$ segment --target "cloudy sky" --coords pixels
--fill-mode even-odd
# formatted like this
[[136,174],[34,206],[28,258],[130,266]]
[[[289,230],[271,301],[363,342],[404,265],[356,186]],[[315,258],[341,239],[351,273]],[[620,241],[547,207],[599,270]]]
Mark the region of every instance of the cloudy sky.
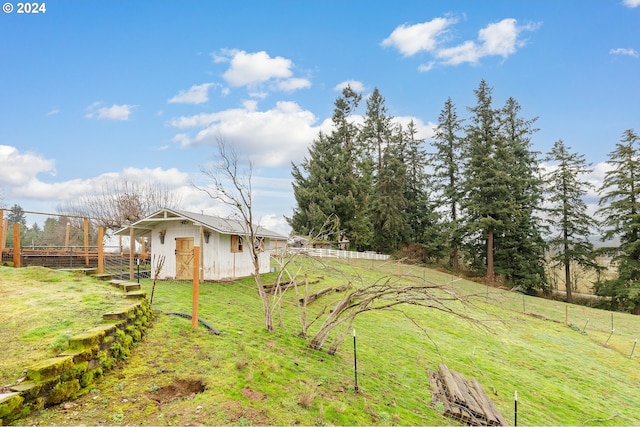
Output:
[[427,144],[443,103],[450,96],[462,117],[474,102],[473,92],[482,78],[493,88],[496,107],[512,96],[522,105],[525,118],[539,117],[533,148],[546,153],[559,138],[594,164],[596,182],[607,156],[626,128],[640,129],[640,0],[409,1],[321,0],[296,1],[252,0],[234,1],[49,0],[38,14],[18,14],[15,0],[4,4],[0,20],[0,185],[5,207],[18,203],[27,211],[54,212],[59,205],[94,190],[113,177],[163,183],[183,193],[184,209],[213,214],[220,213],[219,206],[189,183],[203,180],[200,170],[212,157],[216,139],[221,136],[244,157],[254,161],[255,210],[266,227],[288,233],[284,215],[290,215],[295,203],[291,188],[290,162],[300,162],[320,130],[329,131],[333,103],[347,83],[367,96],[376,86],[386,100],[389,113],[401,121],[415,120]]

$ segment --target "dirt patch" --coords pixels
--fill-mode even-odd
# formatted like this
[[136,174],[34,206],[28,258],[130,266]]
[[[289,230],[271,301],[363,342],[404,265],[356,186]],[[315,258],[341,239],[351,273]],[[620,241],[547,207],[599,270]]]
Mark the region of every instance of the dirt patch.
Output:
[[193,398],[197,394],[202,392],[206,389],[205,385],[201,379],[179,379],[168,385],[160,387],[154,391],[148,391],[147,394],[149,398],[161,404],[167,403],[180,398]]
[[221,412],[225,413],[228,418],[230,424],[243,425],[262,426],[269,425],[269,420],[264,410],[258,410],[251,407],[244,407],[236,401],[229,401],[217,409]]
[[242,389],[241,390],[242,395],[246,398],[253,401],[265,400],[267,397],[267,395],[260,392],[254,390],[250,387],[247,386]]

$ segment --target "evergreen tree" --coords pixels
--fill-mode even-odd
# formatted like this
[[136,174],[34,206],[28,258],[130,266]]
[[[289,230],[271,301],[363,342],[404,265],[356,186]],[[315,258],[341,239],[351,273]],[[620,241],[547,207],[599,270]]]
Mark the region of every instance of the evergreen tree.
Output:
[[43,231],[35,221],[32,226],[27,229],[24,235],[24,240],[23,245],[28,246],[36,247],[37,246],[41,246],[41,242],[42,236]]
[[460,203],[463,195],[462,184],[462,160],[463,138],[460,134],[463,120],[458,118],[454,103],[449,97],[439,115],[433,139],[433,145],[436,151],[430,157],[430,161],[433,168],[433,188],[438,194],[439,206],[447,212],[447,219],[445,224],[449,250],[449,266],[455,271],[459,271],[459,251],[462,237],[460,227]]
[[400,133],[401,140],[400,145],[400,161],[404,164],[406,171],[404,200],[406,205],[407,234],[407,244],[419,247],[423,253],[421,258],[424,262],[438,260],[442,258],[446,249],[445,241],[439,214],[436,210],[437,206],[430,198],[431,184],[427,172],[428,156],[423,146],[425,140],[417,138],[417,130],[412,120]]
[[581,179],[581,177],[592,172],[591,165],[586,163],[584,155],[572,153],[562,140],[557,140],[545,160],[552,163],[551,167],[545,177],[548,220],[555,233],[548,243],[553,250],[551,261],[555,266],[563,266],[567,302],[572,302],[572,288],[571,265],[576,264],[587,268],[598,269],[593,245],[588,238],[598,225],[594,217],[587,212],[587,208],[584,198],[589,190],[595,189],[593,185]]
[[503,219],[504,229],[495,242],[495,260],[498,272],[514,286],[529,292],[536,288],[546,289],[546,279],[544,267],[546,245],[541,235],[542,221],[538,214],[542,202],[543,184],[537,154],[531,150],[530,136],[538,130],[532,127],[537,118],[527,120],[520,117],[521,106],[511,96],[499,113],[500,133],[496,153],[505,172],[509,211]]
[[374,249],[384,253],[391,253],[397,250],[401,244],[406,242],[407,233],[406,202],[404,197],[406,188],[406,169],[400,158],[398,151],[399,147],[394,143],[384,146],[382,153],[382,159],[379,163],[380,168],[375,178],[374,191],[371,197],[371,221],[373,225],[374,237]]
[[27,223],[26,214],[23,208],[19,204],[14,204],[10,209],[7,217],[9,224],[19,224],[26,229]]
[[483,79],[475,91],[477,106],[467,108],[471,112],[470,123],[466,128],[465,155],[466,178],[463,186],[465,195],[460,203],[465,213],[465,232],[468,243],[471,265],[476,268],[484,266],[488,283],[495,283],[494,248],[495,236],[504,232],[506,219],[512,211],[513,207],[510,203],[510,190],[507,184],[509,177],[505,168],[506,154],[500,138],[498,113],[492,106],[492,90]]
[[[333,118],[334,129],[330,135],[320,134],[309,149],[309,154],[299,166],[292,163],[293,189],[297,204],[292,216],[288,221],[295,232],[307,235],[316,235],[326,229],[326,233],[321,237],[337,243],[342,237],[347,237],[357,247],[367,244],[370,237],[367,233],[367,221],[363,204],[364,199],[359,190],[357,165],[358,135],[358,127],[349,119],[362,97],[347,86],[343,91],[342,96],[336,100]],[[327,228],[328,221],[335,225]]]
[[545,244],[541,236],[541,222],[535,213],[541,202],[542,182],[539,172],[537,156],[530,148],[530,135],[537,130],[531,127],[535,120],[520,119],[520,105],[510,97],[502,109],[493,109],[492,104],[492,90],[483,79],[475,92],[477,100],[477,105],[468,109],[471,113],[470,122],[465,128],[466,132],[464,151],[465,165],[464,196],[461,203],[465,216],[464,230],[472,268],[486,268],[487,283],[493,283],[497,274],[514,286],[527,291],[547,285],[544,270],[544,254]]
[[62,217],[57,219],[52,217],[48,217],[44,223],[43,229],[44,237],[42,240],[42,244],[46,246],[53,247],[63,246],[65,238],[65,231],[66,223]]
[[603,241],[619,237],[620,244],[617,255],[613,258],[617,265],[618,274],[616,278],[597,282],[594,290],[599,295],[611,297],[614,305],[620,308],[632,311],[635,315],[640,315],[640,152],[638,146],[640,138],[632,129],[627,129],[624,133],[620,142],[616,144],[616,148],[609,155],[607,162],[612,168],[606,172],[600,192],[601,196],[599,203],[602,208],[598,211],[603,217],[603,224],[606,228],[602,237]]
[[365,156],[371,155],[376,159],[373,180],[373,186],[369,188],[370,193],[367,198],[369,208],[370,222],[373,227],[373,249],[387,253],[397,250],[400,244],[406,241],[407,229],[405,192],[406,186],[406,169],[404,164],[401,160],[403,145],[401,131],[392,125],[392,117],[388,116],[384,98],[376,87],[368,99],[364,125],[361,132],[362,145]]
[[13,242],[13,236],[14,236],[12,224],[20,224],[20,240],[21,244],[25,244],[24,239],[27,227],[27,223],[26,214],[23,208],[19,204],[14,204],[10,209],[7,218],[9,226],[7,232],[6,231],[7,240],[12,246]]

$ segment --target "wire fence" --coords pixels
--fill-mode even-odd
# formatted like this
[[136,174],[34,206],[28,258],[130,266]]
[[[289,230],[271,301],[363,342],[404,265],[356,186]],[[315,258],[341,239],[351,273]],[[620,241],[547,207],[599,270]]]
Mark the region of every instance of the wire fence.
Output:
[[[28,249],[20,249],[20,266],[25,267],[39,266],[48,268],[83,271],[94,274],[98,272],[99,259],[102,255],[103,270],[101,273],[112,276],[113,278],[130,279],[132,271],[134,278],[149,278],[151,270],[149,253],[134,253],[132,258],[128,249],[121,246],[105,246],[101,256],[97,246],[88,247],[80,246],[58,247],[37,247],[33,246]],[[2,263],[11,263],[14,259],[14,253],[12,248],[2,252]]]

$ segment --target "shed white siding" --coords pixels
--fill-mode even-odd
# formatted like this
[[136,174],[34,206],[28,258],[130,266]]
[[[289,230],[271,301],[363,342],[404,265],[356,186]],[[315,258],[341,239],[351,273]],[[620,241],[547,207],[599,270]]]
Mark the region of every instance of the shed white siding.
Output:
[[[166,223],[162,229],[165,230],[164,244],[161,243],[160,231],[156,229],[151,233],[152,263],[152,268],[155,272],[155,266],[161,256],[165,257],[164,264],[158,279],[175,279],[177,267],[176,262],[176,238],[193,238],[194,246],[199,246],[201,254],[201,280],[217,280],[251,276],[254,272],[250,249],[245,244],[242,252],[231,252],[231,235],[206,230],[210,233],[208,244],[205,240],[201,228],[192,224],[182,224],[178,222]],[[259,254],[260,266],[260,274],[270,272],[270,257],[268,252],[263,252]]]
[[[248,234],[246,224],[232,219],[227,219],[173,209],[165,208],[116,232],[117,235],[128,235],[132,229],[137,237],[146,236],[150,237],[152,257],[152,272],[154,273],[160,259],[164,258],[163,268],[158,275],[157,279],[175,279],[177,275],[184,277],[193,276],[189,271],[189,245],[181,245],[181,251],[177,254],[177,239],[192,239],[194,247],[200,247],[200,280],[219,280],[250,276],[255,274],[251,256],[251,242],[244,242],[241,252],[232,250],[232,237]],[[270,249],[274,244],[283,245],[287,238],[271,231],[257,227],[259,235],[263,240],[266,251],[259,254],[260,274],[270,272]],[[178,256],[182,262],[177,265]]]

